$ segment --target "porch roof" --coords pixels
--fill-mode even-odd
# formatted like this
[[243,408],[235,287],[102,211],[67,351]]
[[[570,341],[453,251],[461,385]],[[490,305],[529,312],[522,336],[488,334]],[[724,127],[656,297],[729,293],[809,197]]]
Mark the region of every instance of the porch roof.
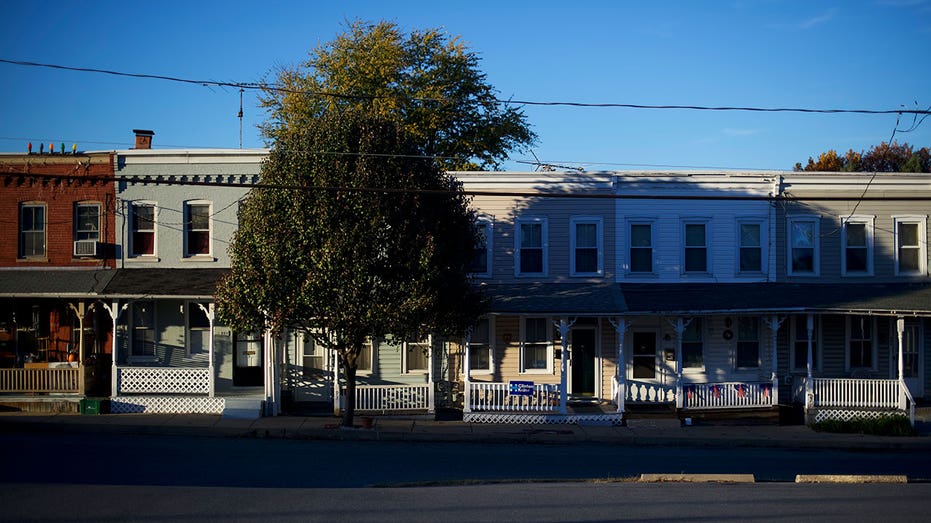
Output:
[[630,314],[671,313],[760,312],[851,312],[881,314],[931,315],[931,283],[847,283],[825,284],[769,283],[644,284],[638,283],[622,283],[620,286]]
[[113,277],[116,271],[112,269],[46,269],[17,269],[0,271],[0,297],[73,297],[98,296]]
[[118,269],[102,293],[113,298],[125,297],[130,298],[174,298],[207,299],[215,296],[217,281],[230,270],[216,268],[170,269],[144,268],[146,269]]
[[493,314],[549,314],[558,315],[615,316],[623,313],[627,310],[621,290],[616,282],[581,283],[528,283],[482,284],[482,288],[491,301],[489,312]]

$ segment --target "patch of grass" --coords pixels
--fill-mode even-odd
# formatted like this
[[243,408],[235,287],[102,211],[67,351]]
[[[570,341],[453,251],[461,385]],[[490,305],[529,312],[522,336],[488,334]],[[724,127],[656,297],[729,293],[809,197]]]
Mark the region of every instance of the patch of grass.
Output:
[[873,419],[856,419],[847,421],[833,420],[827,420],[812,425],[812,429],[819,432],[840,433],[854,433],[884,436],[916,436],[916,431],[911,425],[908,417],[900,414],[895,414]]

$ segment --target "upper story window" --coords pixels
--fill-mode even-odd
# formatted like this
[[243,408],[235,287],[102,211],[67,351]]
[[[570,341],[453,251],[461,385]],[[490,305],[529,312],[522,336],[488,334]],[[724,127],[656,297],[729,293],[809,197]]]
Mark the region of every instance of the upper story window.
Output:
[[689,273],[704,273],[708,272],[708,256],[707,223],[685,223],[683,233],[684,237],[683,268],[684,272]]
[[427,373],[429,368],[431,341],[429,336],[424,339],[413,342],[408,342],[404,343],[403,359],[402,364],[404,373]]
[[787,226],[788,236],[788,251],[787,255],[788,265],[788,276],[815,276],[819,275],[820,237],[820,218],[813,216],[793,216],[788,218]]
[[479,218],[476,222],[475,226],[479,243],[474,247],[469,270],[473,275],[483,277],[491,276],[492,272],[493,234],[493,228],[491,220],[484,218]]
[[47,224],[45,204],[37,203],[23,203],[20,208],[19,243],[19,254],[21,258],[42,257],[46,257],[46,230]]
[[552,360],[550,338],[547,318],[538,317],[536,318],[522,318],[521,372],[532,373],[541,373],[550,372]]
[[208,202],[187,202],[185,206],[185,213],[186,215],[184,232],[185,236],[185,256],[206,256],[211,254],[211,233],[210,229],[211,221],[211,204]]
[[843,221],[842,252],[842,274],[849,276],[862,275],[871,275],[873,271],[873,217],[851,217]]
[[155,221],[156,211],[156,207],[154,203],[141,202],[133,202],[131,205],[130,226],[131,230],[130,247],[131,256],[154,256],[156,243],[156,225]]
[[587,276],[603,274],[603,248],[602,219],[595,217],[573,217],[570,221],[570,274],[574,276]]
[[74,240],[78,241],[85,240],[100,241],[100,234],[101,206],[97,203],[76,203],[75,208],[74,235]]
[[653,273],[653,231],[652,223],[630,223],[629,248],[629,272],[634,273]]
[[922,275],[926,274],[927,252],[927,238],[925,226],[926,216],[896,216],[895,221],[895,275]]
[[737,322],[737,343],[735,363],[737,368],[756,368],[760,366],[760,322],[758,317],[738,317]]
[[490,318],[481,318],[472,331],[469,341],[469,370],[475,372],[491,372],[493,359],[492,356],[492,330]]
[[517,221],[516,228],[516,275],[520,276],[527,275],[545,275],[547,271],[547,222],[545,218],[524,218]]
[[762,223],[758,222],[742,221],[738,221],[738,247],[739,251],[738,270],[739,273],[763,273],[763,236]]

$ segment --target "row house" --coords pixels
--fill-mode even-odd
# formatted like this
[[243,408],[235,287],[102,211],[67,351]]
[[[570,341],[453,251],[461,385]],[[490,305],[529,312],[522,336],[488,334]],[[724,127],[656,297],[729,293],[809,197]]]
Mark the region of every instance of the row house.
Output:
[[112,344],[105,308],[96,299],[114,273],[116,248],[114,217],[116,202],[113,184],[113,154],[108,152],[65,151],[64,143],[56,153],[54,143],[34,154],[30,143],[28,153],[0,153],[0,283],[0,399],[6,405],[35,404],[46,410],[69,410],[86,393],[98,394],[107,389],[107,373]]

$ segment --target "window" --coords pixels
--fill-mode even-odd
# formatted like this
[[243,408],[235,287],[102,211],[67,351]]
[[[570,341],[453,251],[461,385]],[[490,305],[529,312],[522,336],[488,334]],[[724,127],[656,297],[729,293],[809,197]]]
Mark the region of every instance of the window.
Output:
[[23,204],[20,209],[20,258],[39,257],[46,257],[46,208],[44,204]]
[[692,318],[682,334],[682,356],[683,368],[699,368],[703,367],[703,341],[702,318]]
[[530,219],[518,220],[516,228],[517,261],[517,275],[544,275],[547,270],[547,247],[546,240],[547,232],[545,219],[536,218]]
[[652,230],[652,224],[648,223],[630,223],[630,262],[629,271],[633,273],[651,273],[653,269],[652,259],[653,253]]
[[706,223],[686,223],[684,226],[684,241],[683,268],[685,273],[705,273],[708,269],[708,251],[706,229]]
[[571,219],[570,238],[570,275],[599,275],[603,273],[603,257],[602,222],[600,218],[575,217]]
[[155,205],[153,204],[138,202],[131,203],[131,256],[155,256]]
[[551,362],[549,337],[546,318],[524,318],[522,322],[522,337],[523,341],[522,352],[522,372],[533,372],[540,373],[549,371]]
[[492,247],[493,235],[492,221],[484,219],[479,219],[476,223],[477,233],[479,244],[474,247],[469,271],[473,274],[479,276],[491,276],[492,259],[493,245]]
[[847,275],[872,275],[872,247],[873,243],[872,234],[872,218],[864,218],[852,217],[843,222],[843,241],[842,274]]
[[203,256],[211,254],[210,224],[210,212],[211,206],[209,203],[197,202],[190,202],[186,204],[185,236],[185,256]]
[[873,347],[873,319],[866,316],[853,316],[847,318],[848,326],[848,338],[847,342],[848,350],[848,368],[874,368]]
[[85,240],[100,241],[100,205],[95,203],[91,204],[87,203],[77,203],[75,209],[74,236],[75,241]]
[[324,379],[327,369],[325,348],[317,342],[310,334],[303,333],[302,338],[303,345],[301,358],[302,376],[306,378],[317,379]]
[[819,271],[819,220],[815,217],[790,217],[788,221],[789,246],[788,261],[788,275],[802,275],[817,276]]
[[131,326],[132,334],[130,356],[138,358],[155,358],[155,317],[154,302],[150,301],[140,301],[132,303]]
[[[792,317],[791,334],[792,338],[791,367],[792,371],[807,371],[808,353],[807,315],[797,315]],[[812,346],[813,370],[819,366],[818,339],[818,319],[813,317]]]
[[756,368],[760,366],[760,322],[758,317],[738,317],[737,322],[737,345],[735,362],[737,368]]
[[404,343],[403,373],[427,373],[429,368],[430,354],[431,345],[429,336],[421,341]]
[[920,275],[926,272],[927,246],[925,227],[925,217],[895,217],[895,243],[896,247],[895,258],[896,275]]
[[[205,355],[209,352],[210,330],[210,323],[206,313],[197,302],[186,302],[185,309],[188,325],[187,345],[189,357],[200,355]],[[208,304],[202,304],[204,308],[208,308]]]
[[739,258],[738,273],[759,273],[763,272],[762,260],[763,258],[762,250],[763,246],[762,228],[761,223],[747,222],[738,222],[738,238]]
[[473,329],[468,349],[469,351],[469,371],[492,372],[492,366],[491,321],[487,318],[482,318]]
[[367,339],[363,344],[360,352],[357,358],[357,373],[370,374],[373,370],[375,347],[376,343],[371,339]]

